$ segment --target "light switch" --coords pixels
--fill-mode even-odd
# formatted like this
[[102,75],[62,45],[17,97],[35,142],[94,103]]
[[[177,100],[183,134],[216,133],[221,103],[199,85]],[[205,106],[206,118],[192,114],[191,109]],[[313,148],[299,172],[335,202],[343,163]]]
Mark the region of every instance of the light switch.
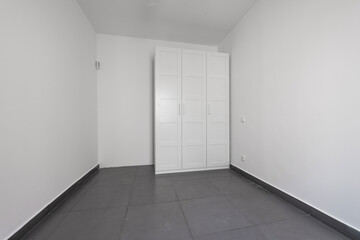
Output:
[[246,120],[245,117],[241,117],[241,123],[245,123]]

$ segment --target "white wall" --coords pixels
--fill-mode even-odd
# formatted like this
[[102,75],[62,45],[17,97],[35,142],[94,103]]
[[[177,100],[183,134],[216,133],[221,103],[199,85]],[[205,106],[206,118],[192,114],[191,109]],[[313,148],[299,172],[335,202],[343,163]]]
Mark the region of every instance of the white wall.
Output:
[[0,2],[0,27],[1,31],[0,44],[0,163],[0,239],[5,239],[15,232],[71,185],[97,164],[97,119],[96,74],[94,67],[96,52],[96,34],[76,2],[72,0],[44,0],[22,1],[6,0]]
[[[360,200],[360,78],[360,1],[350,0],[274,0],[270,1],[259,0],[246,16],[233,30],[222,43],[219,50],[231,52],[231,154],[232,164],[250,173],[300,199],[334,217],[360,230],[359,204]],[[240,120],[242,116],[246,117],[246,123],[242,125]],[[241,155],[246,155],[246,162],[241,162]]]
[[123,37],[107,35],[98,35],[98,59],[101,63],[101,69],[98,73],[98,99],[99,125],[98,129],[99,141],[99,161],[102,167],[128,166],[131,165],[148,165],[153,164],[153,65],[155,46],[164,46],[204,50],[211,51],[217,51],[217,47],[153,40]]

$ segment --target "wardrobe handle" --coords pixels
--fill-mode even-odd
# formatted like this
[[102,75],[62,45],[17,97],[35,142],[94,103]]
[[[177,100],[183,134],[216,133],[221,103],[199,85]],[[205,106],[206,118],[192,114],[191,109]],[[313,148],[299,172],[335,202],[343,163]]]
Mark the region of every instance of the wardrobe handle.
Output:
[[183,115],[185,115],[185,104],[183,104]]

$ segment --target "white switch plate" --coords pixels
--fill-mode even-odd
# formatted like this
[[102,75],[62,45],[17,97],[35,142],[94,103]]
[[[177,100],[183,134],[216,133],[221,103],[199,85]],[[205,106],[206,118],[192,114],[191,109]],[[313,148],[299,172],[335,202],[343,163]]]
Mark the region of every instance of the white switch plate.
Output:
[[242,155],[241,158],[242,161],[245,161],[246,159],[244,155]]
[[245,123],[246,120],[245,117],[241,117],[241,123]]

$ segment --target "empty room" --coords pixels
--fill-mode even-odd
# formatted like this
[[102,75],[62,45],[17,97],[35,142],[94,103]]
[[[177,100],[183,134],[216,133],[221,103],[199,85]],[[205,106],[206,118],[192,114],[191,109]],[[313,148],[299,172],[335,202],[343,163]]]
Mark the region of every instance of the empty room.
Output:
[[349,240],[360,240],[360,0],[0,0],[0,163],[0,240]]

